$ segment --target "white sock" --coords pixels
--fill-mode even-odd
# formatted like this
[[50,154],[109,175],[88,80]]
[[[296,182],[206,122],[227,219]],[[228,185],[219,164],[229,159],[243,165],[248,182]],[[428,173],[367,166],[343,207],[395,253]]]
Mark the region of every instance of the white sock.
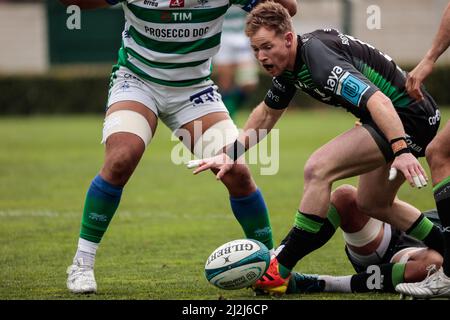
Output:
[[77,251],[74,258],[74,262],[76,262],[80,259],[82,259],[82,264],[91,266],[92,267],[94,266],[96,253],[97,250],[99,245],[98,243],[93,242],[80,238],[79,238]]
[[325,281],[325,285],[324,292],[334,292],[347,293],[351,293],[351,280],[352,276],[351,275],[347,276],[331,276],[325,275],[323,276],[319,276],[319,280],[323,280]]

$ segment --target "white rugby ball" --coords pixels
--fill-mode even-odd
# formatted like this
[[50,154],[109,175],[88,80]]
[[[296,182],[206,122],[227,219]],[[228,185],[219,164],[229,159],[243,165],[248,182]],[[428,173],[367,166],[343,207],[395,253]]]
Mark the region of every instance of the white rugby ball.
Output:
[[241,289],[252,285],[261,277],[263,276],[270,264],[270,253],[267,247],[262,243],[256,240],[250,239],[241,239],[228,242],[215,249],[208,258],[205,265],[205,276],[210,283],[219,288],[229,290]]

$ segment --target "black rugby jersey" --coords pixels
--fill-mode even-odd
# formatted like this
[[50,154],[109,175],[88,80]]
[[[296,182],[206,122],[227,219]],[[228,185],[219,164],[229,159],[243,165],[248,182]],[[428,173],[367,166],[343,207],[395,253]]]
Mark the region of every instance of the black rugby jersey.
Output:
[[[369,98],[378,90],[382,91],[392,102],[395,108],[404,122],[406,116],[428,117],[436,113],[436,103],[419,103],[409,96],[405,88],[406,73],[398,67],[390,57],[368,44],[348,35],[343,34],[334,29],[321,29],[298,37],[297,56],[294,71],[286,71],[272,80],[272,86],[267,93],[264,101],[270,108],[281,109],[286,108],[293,97],[298,88],[319,101],[338,107],[342,107],[359,118],[371,118],[366,106]],[[432,99],[425,91],[427,99]]]

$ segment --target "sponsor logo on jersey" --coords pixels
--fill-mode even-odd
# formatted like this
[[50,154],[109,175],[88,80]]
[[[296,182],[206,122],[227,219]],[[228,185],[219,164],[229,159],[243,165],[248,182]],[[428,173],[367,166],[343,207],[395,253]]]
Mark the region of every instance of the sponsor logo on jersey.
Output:
[[184,0],[170,0],[170,2],[169,7],[172,8],[183,8],[184,6]]
[[139,82],[139,84],[144,84],[144,82],[139,78],[129,73],[126,73],[122,76],[126,79],[129,80],[131,79]]
[[334,66],[330,74],[326,83],[326,85],[324,88],[329,90],[335,92],[335,90],[339,80],[341,77],[343,73],[343,69],[339,66]]
[[419,153],[423,150],[423,147],[419,145],[416,143],[414,143],[413,139],[410,135],[406,134],[406,140],[407,144],[410,149]]
[[207,34],[209,30],[209,27],[199,28],[191,30],[187,28],[183,28],[179,29],[173,28],[165,29],[167,28],[156,28],[145,26],[144,29],[146,33],[153,37],[160,38],[181,38],[186,37],[184,38],[193,37],[201,37]]
[[161,20],[165,22],[169,22],[173,21],[174,22],[178,22],[191,21],[192,19],[192,12],[177,12],[165,11],[161,11]]
[[428,118],[428,123],[429,121],[430,126],[433,126],[439,123],[441,118],[440,111],[438,110],[437,109],[435,115]]
[[161,11],[160,16],[160,17],[162,21],[167,22],[171,21],[172,17],[172,16],[170,11]]
[[120,88],[121,88],[123,92],[129,92],[130,85],[129,85],[128,81],[124,81],[121,86]]
[[193,102],[193,106],[195,106],[206,103],[207,102],[219,102],[220,98],[218,94],[214,89],[213,87],[210,87],[206,89],[191,96],[190,97],[190,101]]
[[157,0],[144,0],[144,5],[154,7],[158,7],[158,5],[159,5]]
[[340,84],[337,89],[336,93],[340,95],[355,106],[359,106],[361,99],[365,92],[369,89],[369,85],[364,82],[348,72],[346,72],[340,80]]
[[347,36],[341,33],[339,33],[338,36],[341,40],[342,44],[347,45],[349,45],[349,40]]
[[365,92],[369,89],[369,85],[364,82],[349,72],[344,72],[343,68],[339,66],[334,66],[327,80],[326,84],[325,89],[332,91],[336,94],[341,96],[348,101],[354,105],[359,106],[361,99]]
[[266,95],[269,99],[275,102],[279,102],[280,101],[280,97],[278,95],[274,94],[272,90],[270,89],[269,89]]

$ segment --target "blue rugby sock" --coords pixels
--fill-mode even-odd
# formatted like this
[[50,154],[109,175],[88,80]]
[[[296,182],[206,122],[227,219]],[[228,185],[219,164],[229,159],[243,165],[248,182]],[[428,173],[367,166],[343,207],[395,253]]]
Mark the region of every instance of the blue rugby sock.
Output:
[[271,228],[268,210],[265,203],[262,194],[258,188],[254,193],[244,197],[230,197],[230,201],[233,213],[242,227],[247,238],[258,240],[266,245],[269,250],[273,249],[272,229]]
[[121,197],[123,187],[116,186],[112,185],[106,181],[98,174],[93,180],[87,193],[80,231],[80,238],[96,243],[100,242],[119,204]]

